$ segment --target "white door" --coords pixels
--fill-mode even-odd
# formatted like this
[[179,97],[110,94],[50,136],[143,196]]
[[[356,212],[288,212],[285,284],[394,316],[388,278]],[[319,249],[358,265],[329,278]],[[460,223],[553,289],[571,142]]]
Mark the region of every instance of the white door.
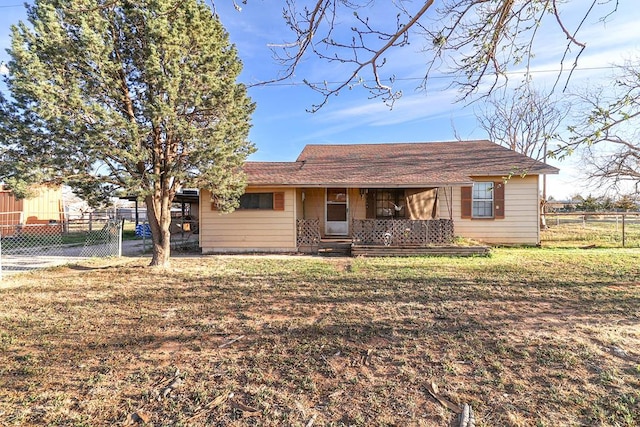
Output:
[[326,206],[325,229],[325,234],[331,236],[348,236],[348,194],[346,188],[328,188],[326,191]]

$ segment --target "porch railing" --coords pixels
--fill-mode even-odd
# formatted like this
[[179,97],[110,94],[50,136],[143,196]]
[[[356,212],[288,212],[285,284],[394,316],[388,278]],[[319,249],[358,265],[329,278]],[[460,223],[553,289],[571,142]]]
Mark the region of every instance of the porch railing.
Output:
[[422,246],[452,243],[454,238],[454,227],[453,220],[449,219],[421,220],[395,219],[367,219],[363,220],[355,219],[352,222],[352,239],[354,244],[371,245],[399,246],[403,245]]
[[297,231],[296,235],[297,243],[298,248],[303,247],[309,247],[318,246],[321,238],[320,229],[320,224],[319,219],[297,219]]

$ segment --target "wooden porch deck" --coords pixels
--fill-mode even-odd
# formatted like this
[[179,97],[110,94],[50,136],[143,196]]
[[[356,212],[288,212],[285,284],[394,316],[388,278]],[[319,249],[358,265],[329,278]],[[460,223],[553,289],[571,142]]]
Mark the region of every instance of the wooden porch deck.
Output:
[[351,256],[351,239],[323,239],[319,242],[317,254],[323,256]]
[[298,251],[305,253],[313,253],[326,256],[370,256],[374,257],[391,256],[399,257],[406,256],[486,256],[491,252],[488,246],[457,246],[452,243],[454,238],[453,221],[449,219],[429,220],[386,219],[358,220],[352,220],[352,236],[348,238],[321,238],[319,219],[297,220],[297,233]]
[[367,257],[398,257],[421,256],[488,256],[490,253],[490,248],[486,246],[457,246],[453,245],[439,246],[427,246],[401,245],[395,246],[373,245],[358,245],[354,244],[351,248],[351,256],[358,257],[358,256]]

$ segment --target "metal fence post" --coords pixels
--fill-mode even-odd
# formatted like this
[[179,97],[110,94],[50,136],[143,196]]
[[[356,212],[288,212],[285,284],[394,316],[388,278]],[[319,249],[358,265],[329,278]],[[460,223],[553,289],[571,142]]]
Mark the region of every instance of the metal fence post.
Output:
[[143,240],[143,252],[146,253],[146,226],[147,222],[146,219],[143,223],[143,234],[142,232]]
[[118,252],[117,256],[122,258],[122,255],[123,233],[125,220],[124,218],[121,219],[118,235]]

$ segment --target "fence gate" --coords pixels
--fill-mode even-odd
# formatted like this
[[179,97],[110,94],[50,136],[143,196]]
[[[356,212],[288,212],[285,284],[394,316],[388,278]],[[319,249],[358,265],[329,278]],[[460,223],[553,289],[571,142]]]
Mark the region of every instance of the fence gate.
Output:
[[122,250],[122,222],[118,220],[105,220],[99,227],[94,226],[89,230],[76,230],[70,232],[69,224],[64,221],[52,221],[48,223],[0,225],[0,280],[12,272],[17,272],[71,263],[80,259],[95,257],[102,257],[121,256]]

